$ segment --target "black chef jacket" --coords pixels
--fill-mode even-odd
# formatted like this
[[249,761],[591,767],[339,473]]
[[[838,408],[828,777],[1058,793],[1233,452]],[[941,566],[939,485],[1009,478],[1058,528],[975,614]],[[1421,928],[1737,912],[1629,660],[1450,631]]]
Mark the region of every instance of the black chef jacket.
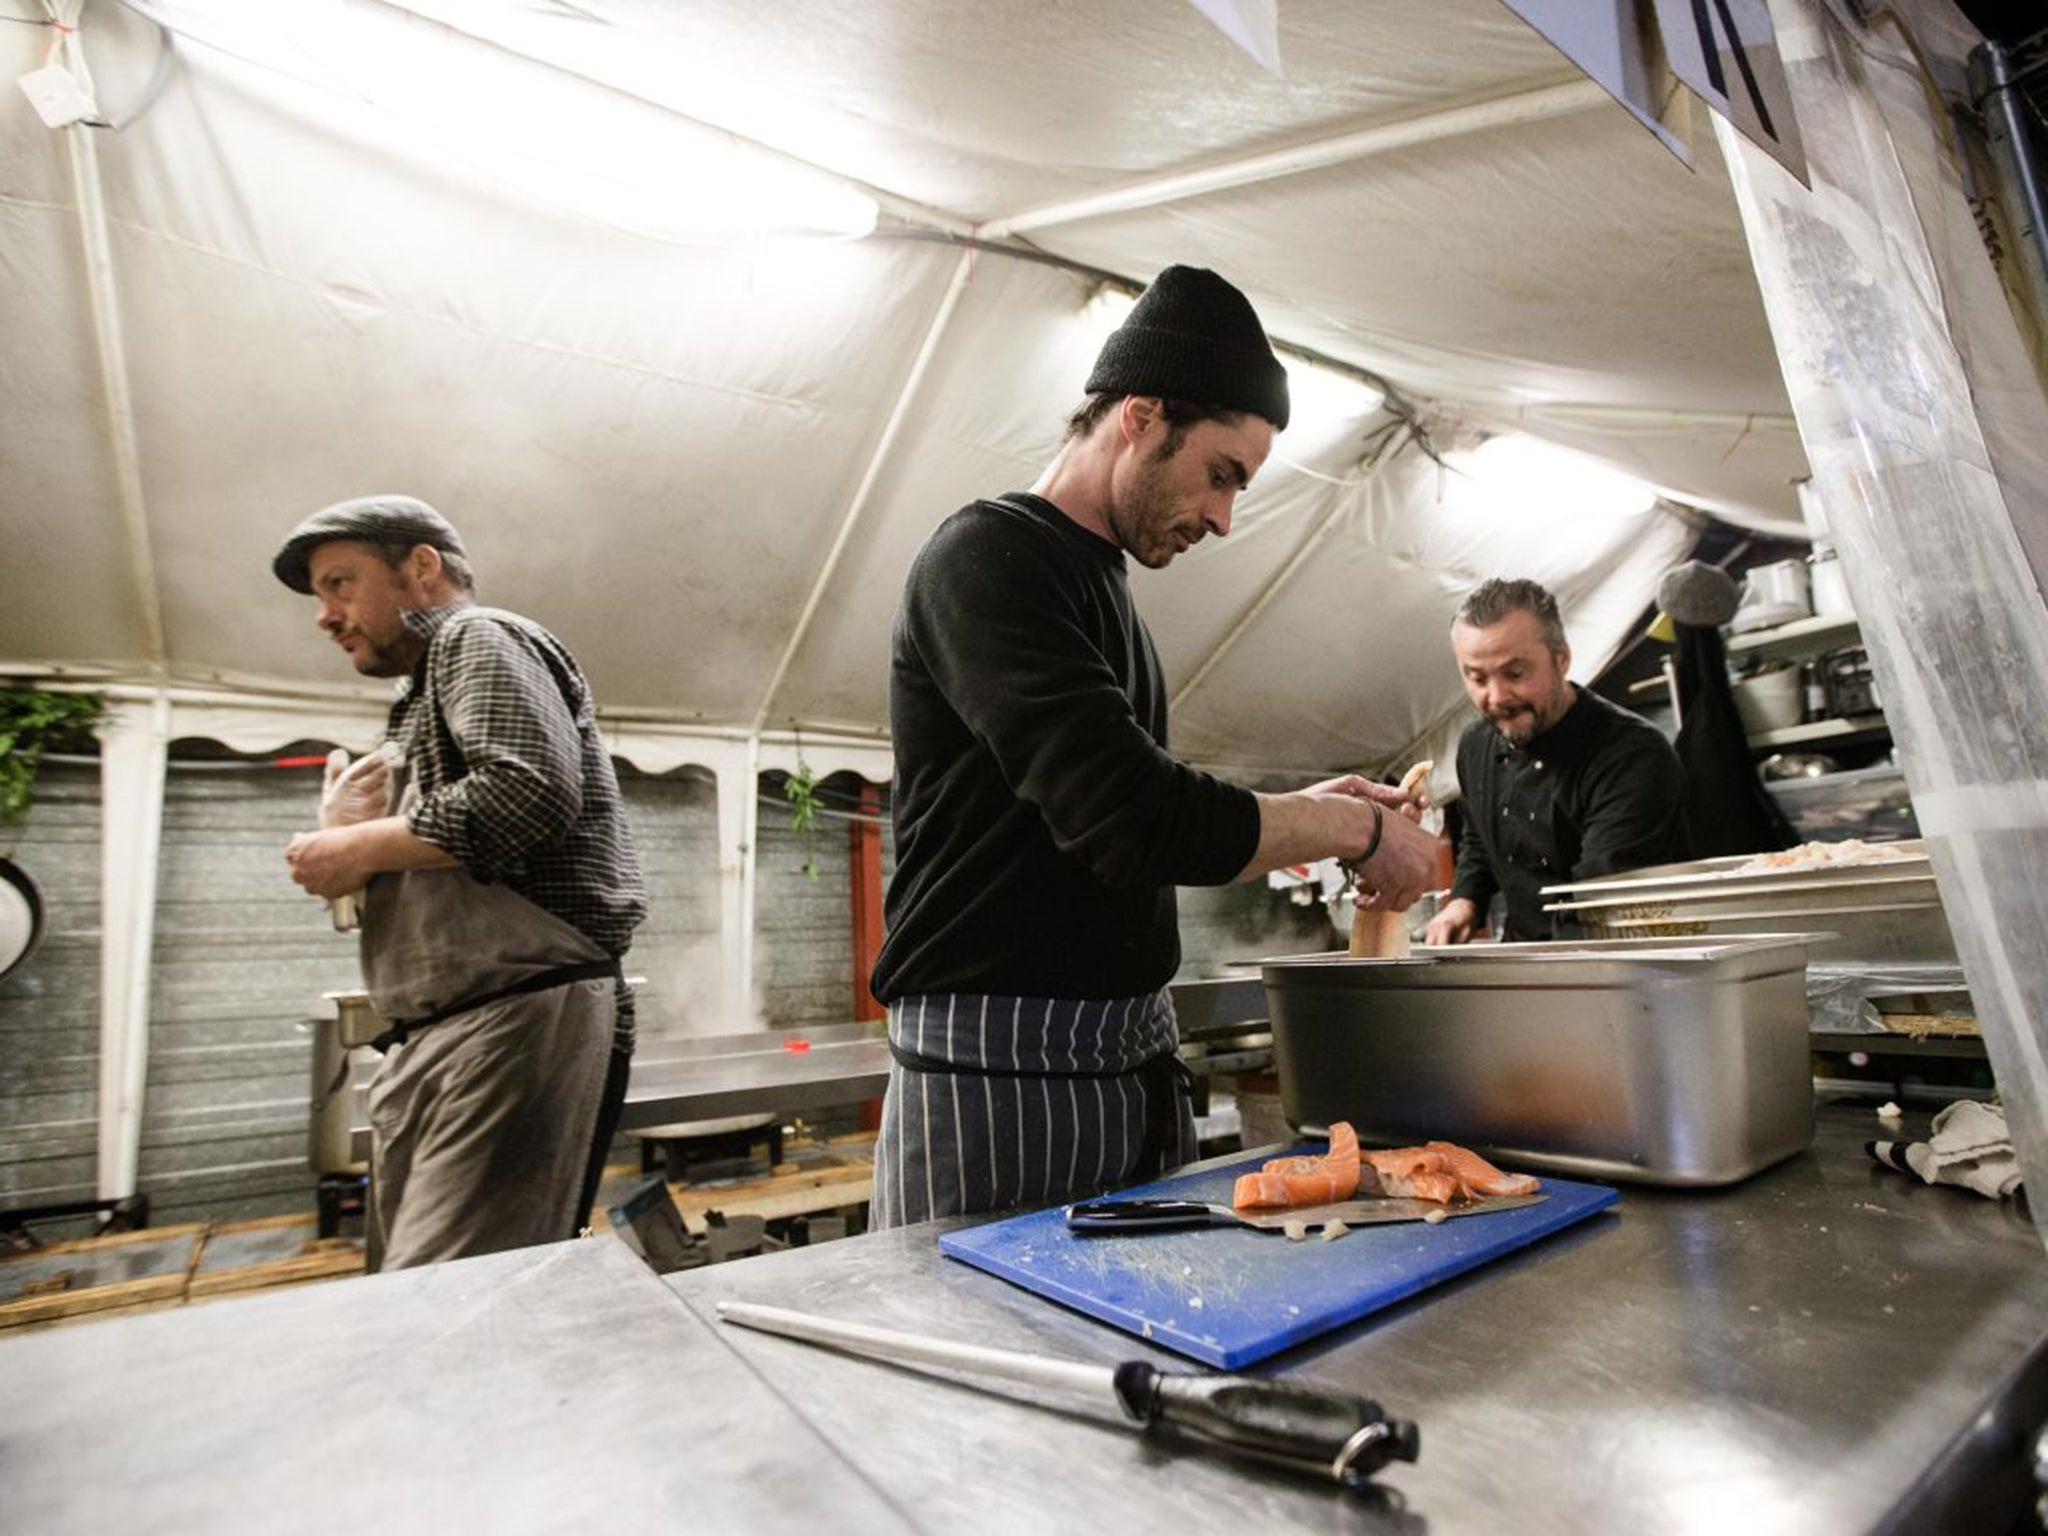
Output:
[[1546,913],[1540,888],[1682,859],[1687,856],[1681,763],[1663,734],[1643,719],[1587,691],[1577,690],[1574,702],[1557,724],[1517,747],[1484,718],[1469,724],[1458,743],[1457,768],[1466,811],[1451,895],[1471,900],[1483,916],[1496,890],[1506,894],[1506,939],[1519,942],[1580,937],[1583,929],[1570,915]]

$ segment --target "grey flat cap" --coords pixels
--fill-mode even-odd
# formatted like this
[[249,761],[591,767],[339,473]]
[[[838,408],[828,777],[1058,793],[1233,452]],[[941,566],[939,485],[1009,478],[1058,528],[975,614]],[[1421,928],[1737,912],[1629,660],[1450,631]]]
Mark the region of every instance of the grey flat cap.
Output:
[[1725,623],[1733,617],[1739,604],[1739,593],[1736,583],[1725,571],[1693,559],[1670,570],[1661,579],[1657,593],[1659,606],[1675,623],[1698,627],[1714,627]]
[[456,530],[435,509],[419,499],[404,495],[390,494],[355,498],[327,507],[305,519],[289,535],[273,561],[273,571],[281,582],[299,593],[312,594],[309,566],[311,552],[322,543],[339,540],[428,545],[467,560],[466,548]]

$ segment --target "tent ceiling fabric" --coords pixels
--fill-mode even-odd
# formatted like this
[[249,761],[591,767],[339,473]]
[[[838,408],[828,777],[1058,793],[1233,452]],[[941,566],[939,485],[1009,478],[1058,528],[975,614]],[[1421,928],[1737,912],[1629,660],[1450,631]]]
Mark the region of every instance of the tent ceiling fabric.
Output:
[[[904,393],[962,259],[943,239],[906,237],[904,209],[952,230],[1571,78],[1560,56],[1495,0],[1291,0],[1279,10],[1283,77],[1268,75],[1188,5],[774,4],[737,0],[415,0],[408,8],[486,48],[535,57],[867,185],[897,217],[871,239],[676,245],[595,222],[514,190],[417,138],[370,101],[235,57],[227,0],[153,0],[144,8],[182,30],[164,88],[129,126],[97,138],[169,678],[331,695],[352,681],[311,615],[266,569],[280,533],[324,502],[381,489],[424,495],[464,529],[488,599],[538,616],[578,652],[609,710],[688,724],[883,730],[889,621],[910,556],[939,519],[970,497],[1027,486],[1053,451],[1098,339],[1081,317],[1096,285],[1085,273],[986,251],[975,258],[916,389]],[[1798,528],[1791,482],[1805,472],[1725,173],[1708,134],[1689,172],[1613,105],[1600,102],[1502,131],[1470,131],[1208,194],[1032,228],[1043,252],[1139,281],[1174,260],[1217,268],[1249,291],[1276,339],[1385,376],[1443,446],[1514,425],[1626,468],[1677,499],[1759,527]],[[1203,673],[1175,713],[1176,749],[1203,761],[1282,768],[1384,767],[1442,732],[1462,705],[1443,632],[1463,591],[1492,573],[1543,576],[1564,598],[1582,677],[1618,645],[1691,530],[1672,512],[1601,522],[1461,510],[1415,442],[1365,473],[1387,415],[1317,421],[1304,413],[1242,504],[1234,533],[1135,583],[1175,689]],[[67,146],[11,91],[0,111],[0,325],[9,338],[0,449],[13,549],[0,602],[0,666],[97,666],[144,681],[151,661],[114,473]],[[141,15],[93,0],[81,37],[108,110],[143,99],[159,40]],[[42,32],[10,26],[0,40],[16,76],[40,63]],[[842,532],[846,542],[806,628],[798,623]]]

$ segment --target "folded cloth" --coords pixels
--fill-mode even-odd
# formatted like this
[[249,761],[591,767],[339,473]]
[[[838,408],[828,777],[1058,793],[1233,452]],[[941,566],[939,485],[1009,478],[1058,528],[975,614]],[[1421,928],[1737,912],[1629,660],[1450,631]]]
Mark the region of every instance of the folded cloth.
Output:
[[1934,1116],[1928,1142],[1869,1142],[1865,1150],[1883,1165],[1919,1176],[1929,1184],[1943,1183],[1963,1187],[1993,1200],[2011,1196],[2022,1183],[2002,1107],[1964,1099],[1948,1105]]

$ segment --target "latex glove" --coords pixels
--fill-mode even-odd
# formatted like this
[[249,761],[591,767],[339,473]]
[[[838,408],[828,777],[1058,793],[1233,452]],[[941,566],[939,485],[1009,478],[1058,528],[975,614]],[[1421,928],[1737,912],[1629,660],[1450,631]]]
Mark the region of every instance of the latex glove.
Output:
[[346,750],[337,746],[328,756],[321,797],[320,825],[323,830],[379,819],[389,814],[392,784],[390,763],[381,749],[351,763]]

